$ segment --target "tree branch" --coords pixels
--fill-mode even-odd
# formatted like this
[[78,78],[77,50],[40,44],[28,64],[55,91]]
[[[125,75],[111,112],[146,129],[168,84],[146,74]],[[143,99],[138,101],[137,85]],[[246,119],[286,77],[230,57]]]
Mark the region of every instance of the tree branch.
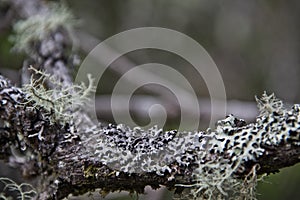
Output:
[[[276,99],[274,95],[269,96],[265,94],[258,101],[260,112],[255,123],[247,124],[242,120],[231,115],[217,123],[217,127],[213,130],[188,132],[164,131],[156,127],[147,130],[143,130],[137,127],[132,129],[124,125],[113,125],[89,124],[87,121],[83,127],[75,121],[83,116],[77,112],[69,121],[63,118],[55,118],[59,113],[55,110],[56,104],[55,97],[61,95],[53,85],[58,84],[51,79],[58,76],[61,84],[60,89],[68,88],[73,86],[70,77],[65,73],[67,64],[65,54],[66,50],[64,40],[57,39],[56,34],[61,33],[62,23],[61,26],[51,29],[42,37],[31,38],[31,42],[26,44],[22,50],[26,51],[33,62],[40,69],[47,69],[51,76],[40,71],[40,76],[33,76],[29,81],[32,90],[37,89],[40,85],[31,83],[39,79],[44,84],[44,77],[47,84],[47,88],[53,95],[53,100],[34,94],[38,98],[34,100],[30,98],[33,94],[30,89],[13,87],[8,80],[0,75],[0,158],[22,169],[23,175],[28,177],[40,176],[40,183],[38,189],[38,199],[61,199],[71,194],[78,195],[101,187],[103,193],[120,190],[143,193],[145,186],[149,185],[153,188],[158,188],[162,185],[169,189],[175,189],[179,194],[184,188],[188,188],[193,197],[209,198],[213,196],[223,198],[231,194],[241,198],[254,188],[251,186],[256,184],[257,175],[267,173],[273,173],[284,167],[290,166],[298,162],[300,157],[300,128],[299,105],[295,105],[291,110],[284,109],[281,101]],[[36,3],[33,13],[53,12],[43,7],[41,1],[31,1]],[[44,48],[49,41],[55,48]],[[60,66],[57,71],[50,68],[56,66],[58,61]],[[73,90],[67,90],[71,96],[75,94]],[[50,107],[45,101],[50,101]],[[67,108],[66,112],[73,112]],[[20,0],[11,2],[23,2]]]
[[[126,126],[120,125],[99,126],[85,130],[85,134],[91,135],[85,140],[80,140],[81,133],[73,132],[69,129],[68,124],[62,125],[58,122],[51,125],[49,118],[49,113],[40,106],[26,103],[26,95],[18,88],[11,86],[7,80],[1,77],[0,101],[1,129],[0,139],[1,143],[1,159],[7,160],[11,156],[16,163],[20,160],[15,151],[24,156],[25,160],[18,164],[22,166],[24,175],[30,176],[43,174],[47,178],[40,193],[40,198],[61,199],[71,193],[80,194],[100,187],[105,191],[127,190],[142,193],[145,186],[149,185],[154,188],[164,185],[169,189],[173,188],[182,189],[182,185],[198,184],[197,176],[209,178],[213,173],[216,177],[216,169],[222,173],[222,166],[229,165],[228,169],[224,168],[224,174],[229,173],[238,180],[248,175],[257,163],[260,167],[256,174],[277,172],[282,167],[290,166],[298,162],[300,154],[299,137],[299,108],[296,104],[292,110],[286,111],[281,108],[273,107],[272,112],[258,117],[256,123],[247,125],[243,121],[230,116],[224,120],[219,122],[217,129],[211,132],[178,133],[174,131],[163,132],[156,128],[146,131],[136,129],[132,130]],[[24,155],[31,153],[30,160]],[[199,169],[203,171],[198,175]]]

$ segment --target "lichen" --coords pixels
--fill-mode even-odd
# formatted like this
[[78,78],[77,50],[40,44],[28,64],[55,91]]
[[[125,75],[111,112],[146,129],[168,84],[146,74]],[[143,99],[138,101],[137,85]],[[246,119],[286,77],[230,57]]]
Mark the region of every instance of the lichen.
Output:
[[257,105],[260,112],[260,115],[267,115],[274,112],[280,113],[283,108],[283,104],[281,100],[277,99],[274,93],[270,94],[272,95],[268,95],[266,94],[268,93],[264,92],[261,98],[259,98],[255,97],[256,101],[257,101]]
[[41,13],[31,16],[25,20],[21,20],[17,22],[14,26],[15,35],[10,38],[15,43],[13,49],[20,52],[25,52],[29,54],[32,54],[33,44],[39,41],[46,37],[52,32],[56,30],[61,27],[63,27],[71,33],[72,27],[78,23],[78,22],[68,8],[62,4],[52,3],[48,3],[49,9]]
[[[80,142],[80,149],[76,148],[75,156],[66,155],[59,160],[58,169],[65,169],[67,165],[78,162],[78,155],[82,161],[91,161],[82,168],[86,179],[99,179],[104,176],[124,174],[144,174],[149,173],[164,177],[167,181],[172,181],[178,177],[192,177],[190,185],[177,183],[174,187],[187,188],[191,197],[195,199],[255,199],[255,187],[260,177],[256,174],[260,166],[254,165],[250,171],[245,171],[247,162],[255,163],[266,153],[266,145],[275,148],[286,144],[300,146],[300,134],[299,130],[300,118],[300,105],[296,104],[289,110],[285,109],[281,101],[274,96],[264,93],[261,99],[257,99],[260,112],[255,123],[248,124],[243,120],[230,115],[224,119],[217,122],[217,127],[213,130],[188,132],[164,131],[156,126],[148,130],[144,130],[138,127],[132,129],[125,125],[100,125],[84,130],[89,137]],[[71,98],[81,99],[86,97],[87,92],[82,92],[92,87],[77,86],[73,86],[62,93],[61,86],[56,78],[44,72],[32,69],[40,78],[32,80],[27,89],[29,105],[42,106],[50,112],[55,112],[55,120],[66,118],[65,113],[69,113],[71,102],[68,97],[69,92],[81,94]],[[1,89],[0,94],[6,94],[14,101],[18,102],[20,96],[16,89],[5,88]],[[42,87],[45,79],[59,86],[49,91]],[[43,137],[38,131],[31,136],[39,138]],[[68,106],[57,110],[57,107],[67,102]],[[101,171],[102,166],[107,167],[108,171]],[[246,174],[245,179],[241,178],[238,174]],[[5,81],[0,83],[3,87],[7,85]],[[31,91],[33,87],[35,92]]]
[[32,185],[25,183],[18,184],[12,180],[8,178],[0,177],[0,199],[7,200],[11,199],[30,200],[34,198],[37,194],[36,190],[34,189]]
[[[60,80],[56,76],[48,74],[44,71],[38,70],[31,66],[28,68],[34,72],[30,79],[30,83],[23,86],[23,91],[27,94],[26,98],[28,103],[30,102],[34,107],[41,107],[47,111],[49,118],[52,123],[57,122],[66,123],[70,123],[74,117],[75,110],[89,102],[89,95],[95,91],[94,80],[89,73],[88,76],[89,84],[87,87],[83,82],[79,85],[74,85],[67,87],[64,86]],[[52,89],[47,89],[46,82],[51,85]]]
[[231,115],[224,120],[219,121],[216,130],[208,135],[212,138],[208,142],[207,149],[203,152],[199,152],[198,157],[198,168],[194,171],[196,183],[184,187],[191,187],[191,193],[195,199],[220,199],[255,199],[255,188],[257,180],[256,170],[255,166],[248,175],[244,181],[235,177],[235,174],[244,170],[243,162],[252,161],[256,161],[259,157],[263,155],[265,150],[261,145],[268,145],[277,146],[288,141],[295,145],[300,145],[299,140],[300,133],[297,130],[300,122],[299,105],[295,105],[290,112],[284,109],[281,101],[274,96],[274,94],[268,96],[265,92],[261,99],[257,99],[261,115],[257,119],[255,123],[240,127],[237,124],[238,120]]
[[[194,183],[190,185],[178,184],[175,186],[189,188],[191,196],[195,199],[255,199],[255,187],[258,179],[257,174],[258,166],[254,166],[243,181],[235,175],[245,170],[244,162],[255,161],[263,155],[265,151],[263,145],[268,145],[277,146],[281,144],[289,142],[295,145],[300,145],[298,128],[300,120],[299,106],[295,105],[290,111],[283,109],[282,102],[273,95],[264,94],[258,102],[261,114],[254,123],[247,125],[245,121],[230,115],[225,119],[217,122],[217,126],[215,130],[208,129],[206,132],[190,132],[164,131],[156,127],[146,130],[137,127],[133,129],[121,124],[117,125],[99,126],[90,129],[90,138],[83,142],[85,147],[82,154],[87,158],[104,164],[116,171],[121,171],[127,173],[136,173],[155,172],[160,176],[169,176],[168,180],[172,181],[176,175],[188,173],[192,169]],[[186,171],[176,171],[179,169],[186,169]]]

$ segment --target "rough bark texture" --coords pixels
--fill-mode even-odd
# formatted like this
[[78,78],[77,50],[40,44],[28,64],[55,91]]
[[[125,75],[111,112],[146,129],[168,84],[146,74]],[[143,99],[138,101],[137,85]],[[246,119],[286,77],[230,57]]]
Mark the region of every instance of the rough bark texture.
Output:
[[[62,125],[58,123],[51,124],[48,118],[49,114],[41,107],[34,106],[30,103],[26,103],[25,94],[18,88],[14,87],[5,79],[1,76],[0,98],[1,106],[0,112],[1,122],[1,132],[0,136],[1,148],[1,159],[13,161],[21,167],[24,176],[31,176],[44,175],[43,186],[40,192],[40,199],[60,199],[67,196],[71,193],[76,194],[80,194],[97,188],[101,188],[105,191],[115,191],[120,190],[135,191],[142,193],[145,186],[149,185],[156,188],[164,184],[168,189],[176,188],[175,184],[191,184],[195,182],[193,178],[193,171],[197,166],[197,162],[190,160],[191,164],[187,167],[183,165],[179,165],[175,160],[169,164],[170,168],[175,170],[159,175],[154,171],[150,172],[130,173],[113,169],[92,157],[84,155],[82,149],[88,149],[85,142],[80,140],[80,133],[72,132],[68,124]],[[242,171],[237,171],[234,176],[241,178],[245,177],[251,170],[255,164],[259,164],[260,168],[257,172],[259,174],[276,172],[280,169],[294,164],[299,162],[300,150],[300,146],[292,144],[297,140],[290,140],[290,142],[282,142],[278,145],[272,145],[260,144],[266,150],[256,161],[250,160],[243,163],[244,167]],[[112,127],[106,127],[101,126],[93,128],[92,131],[102,130],[108,130]],[[226,152],[218,154],[211,152],[212,156],[226,156]],[[23,155],[25,159],[21,159],[15,152],[19,155]],[[31,153],[30,159],[24,155]],[[91,143],[91,148],[97,148]],[[105,137],[111,137],[111,135],[105,135]],[[167,142],[162,146],[168,146]],[[193,152],[197,157],[197,151]],[[208,159],[211,156],[205,155]],[[155,139],[159,142],[159,137]],[[295,134],[299,135],[299,131]],[[177,187],[180,191],[181,187]]]
[[[283,109],[279,101],[270,96],[264,96],[264,102],[260,102],[261,113],[254,124],[247,124],[242,120],[230,116],[219,122],[216,130],[209,132],[200,131],[179,133],[175,131],[163,131],[156,128],[150,130],[132,129],[123,125],[112,125],[104,126],[92,123],[85,113],[77,114],[72,121],[68,122],[58,120],[53,122],[54,112],[45,108],[43,104],[28,100],[29,94],[21,89],[13,86],[4,77],[0,75],[0,158],[20,168],[26,177],[40,176],[40,186],[38,190],[38,199],[62,199],[72,193],[76,195],[99,188],[105,191],[113,191],[124,190],[143,193],[145,186],[149,185],[153,188],[158,188],[163,185],[170,189],[176,188],[179,193],[185,186],[192,185],[196,187],[203,179],[214,180],[213,176],[220,175],[224,180],[217,185],[221,187],[230,176],[235,180],[242,180],[258,165],[256,174],[273,173],[284,167],[293,165],[300,160],[300,128],[299,106],[295,105],[293,109],[289,111]],[[69,61],[67,31],[62,27],[56,27],[39,40],[31,41],[29,60],[24,63],[25,71],[30,63],[37,69],[43,69],[60,79],[62,89],[73,85],[68,72]],[[51,12],[42,1],[32,0],[12,0],[11,5],[19,14],[23,18],[29,18],[33,15]],[[51,81],[45,83],[48,90],[53,89]],[[220,193],[226,196],[227,187],[220,189]],[[29,83],[29,78],[25,76],[24,82]],[[55,89],[53,95],[59,95]],[[204,193],[198,192],[198,196]]]

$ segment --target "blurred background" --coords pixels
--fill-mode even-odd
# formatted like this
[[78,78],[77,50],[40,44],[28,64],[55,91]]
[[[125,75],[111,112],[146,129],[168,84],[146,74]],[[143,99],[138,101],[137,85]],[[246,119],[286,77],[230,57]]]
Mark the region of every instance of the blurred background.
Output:
[[[81,58],[88,54],[90,50],[100,42],[111,36],[123,31],[134,28],[151,26],[169,28],[186,34],[201,44],[214,60],[222,76],[225,85],[228,103],[227,112],[252,122],[257,114],[254,95],[260,96],[264,91],[273,92],[287,104],[300,103],[300,1],[292,0],[287,2],[283,0],[263,1],[256,0],[250,1],[244,1],[232,0],[228,1],[194,0],[167,0],[163,1],[155,0],[147,1],[131,0],[125,1],[119,0],[109,1],[101,0],[97,1],[89,0],[69,0],[65,1],[81,23],[74,32],[74,46]],[[127,71],[136,65],[152,62],[165,64],[179,71],[187,77],[198,97],[201,111],[201,117],[200,128],[205,129],[210,115],[210,104],[208,90],[201,76],[196,75],[189,63],[175,55],[167,52],[149,49],[131,52],[116,60],[105,73],[97,92],[96,106],[100,121],[109,122],[114,122],[110,107],[110,95],[118,79]],[[159,103],[164,106],[168,115],[167,123],[164,128],[169,129],[175,128],[180,118],[180,114],[177,103],[165,101],[161,94],[168,93],[167,89],[156,86],[150,89],[145,86],[136,91],[130,107],[132,117],[141,125],[149,124],[149,115],[147,111],[152,104]],[[277,174],[268,176],[258,187],[259,199],[263,200],[274,199],[299,199],[300,193],[300,164],[283,170]],[[8,38],[12,31],[11,27],[5,25],[8,13],[0,12],[0,63],[0,73],[8,77],[19,85],[20,70],[25,55],[15,54],[10,51],[12,45]],[[163,199],[171,199],[169,195],[159,197]],[[121,105],[119,113],[123,112]]]

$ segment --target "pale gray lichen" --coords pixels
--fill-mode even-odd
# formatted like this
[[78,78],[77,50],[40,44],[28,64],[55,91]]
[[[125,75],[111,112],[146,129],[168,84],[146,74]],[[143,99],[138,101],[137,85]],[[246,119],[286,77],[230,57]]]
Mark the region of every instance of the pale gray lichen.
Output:
[[172,177],[170,174],[176,172],[178,166],[189,168],[192,165],[196,164],[197,167],[193,168],[193,175],[195,183],[190,185],[178,184],[176,186],[189,188],[194,199],[237,199],[238,197],[242,199],[255,199],[255,187],[257,180],[256,170],[258,169],[256,165],[249,174],[248,179],[242,180],[235,177],[235,174],[244,170],[243,164],[249,161],[255,161],[263,155],[265,151],[263,145],[268,145],[277,146],[288,142],[294,145],[300,145],[299,138],[300,134],[298,130],[300,121],[299,105],[295,105],[290,111],[283,109],[282,102],[273,95],[269,96],[265,94],[258,102],[261,114],[257,118],[256,122],[248,125],[242,120],[236,118],[230,114],[226,119],[218,121],[216,129],[212,131],[208,130],[205,132],[189,132],[177,133],[177,131],[170,131],[164,132],[156,126],[146,131],[139,128],[131,129],[124,125],[112,125],[92,128],[88,131],[92,133],[89,139],[83,142],[86,149],[82,150],[87,158],[101,162],[116,171],[121,171],[127,173],[133,173],[154,172],[158,175],[162,176],[168,174]]
[[15,50],[21,52],[23,51],[30,54],[32,51],[32,46],[36,41],[40,41],[54,31],[61,27],[63,27],[68,30],[69,33],[72,33],[72,27],[78,23],[78,22],[68,8],[62,4],[52,3],[48,3],[48,9],[41,13],[31,16],[25,20],[21,20],[16,23],[13,28],[16,34],[10,38],[15,44],[13,48]]
[[259,98],[255,97],[260,113],[260,115],[267,115],[274,112],[280,113],[283,108],[283,104],[281,100],[277,99],[274,93],[268,96],[266,92],[264,92],[261,98]]
[[[177,187],[188,187],[194,199],[255,199],[255,188],[258,178],[256,172],[259,166],[255,165],[244,180],[237,178],[236,173],[242,173],[245,169],[244,164],[249,161],[257,161],[265,152],[265,146],[270,146],[273,148],[277,146],[286,144],[300,146],[300,105],[296,104],[289,110],[283,108],[282,102],[273,95],[269,96],[265,94],[258,102],[261,114],[257,117],[256,122],[248,125],[242,120],[230,115],[223,120],[218,121],[216,129],[203,132],[196,131],[192,132],[163,131],[157,127],[146,130],[137,127],[132,129],[125,125],[121,125],[96,126],[84,131],[89,134],[89,138],[81,141],[81,149],[78,149],[78,156],[89,161],[97,163],[101,163],[112,169],[115,174],[126,173],[130,174],[137,173],[155,173],[160,176],[167,176],[169,181],[175,179],[177,175],[186,175],[187,172],[192,173],[193,180],[191,185],[181,184],[176,184]],[[87,166],[84,170],[86,178],[92,176],[96,178],[100,175],[90,173],[88,168],[94,166]],[[14,99],[13,95],[16,91],[5,87],[1,92],[9,94]],[[57,167],[65,168],[66,164],[63,158]],[[78,157],[70,158],[76,162]],[[6,85],[6,82],[0,82],[1,85]],[[41,97],[45,94],[41,92]],[[17,97],[14,101],[18,101]],[[51,104],[49,108],[53,108]],[[40,137],[37,133],[36,137]]]
[[[219,122],[215,132],[211,132],[210,135],[212,138],[208,143],[207,153],[199,154],[199,166],[195,172],[197,183],[192,185],[194,197],[204,197],[210,199],[219,195],[223,198],[234,199],[238,197],[242,199],[254,199],[255,197],[253,192],[256,184],[255,169],[252,170],[253,177],[253,181],[246,190],[251,192],[253,196],[240,196],[243,194],[237,191],[245,191],[246,188],[241,180],[234,178],[234,174],[243,169],[242,163],[246,161],[256,161],[265,151],[261,145],[277,146],[284,143],[289,142],[295,145],[300,145],[299,140],[300,135],[298,130],[300,120],[299,105],[295,105],[290,111],[283,109],[282,102],[276,98],[273,94],[269,96],[265,93],[258,103],[260,109],[261,115],[257,118],[256,123],[241,127],[236,126],[234,116],[229,116],[224,120]],[[224,155],[208,159],[207,155],[211,156],[215,154]],[[236,196],[228,196],[231,191],[239,194]]]
[[[13,101],[17,103],[18,103],[25,97],[21,94],[23,94],[20,89],[16,87],[12,87],[10,81],[6,79],[2,76],[0,74],[0,94],[4,94],[8,96]],[[3,99],[2,99],[1,103],[4,107],[8,101],[9,100]]]
[[12,180],[8,178],[0,177],[0,199],[6,200],[13,199],[28,200],[32,200],[37,194],[36,190],[34,189],[32,185],[25,183],[18,184]]

